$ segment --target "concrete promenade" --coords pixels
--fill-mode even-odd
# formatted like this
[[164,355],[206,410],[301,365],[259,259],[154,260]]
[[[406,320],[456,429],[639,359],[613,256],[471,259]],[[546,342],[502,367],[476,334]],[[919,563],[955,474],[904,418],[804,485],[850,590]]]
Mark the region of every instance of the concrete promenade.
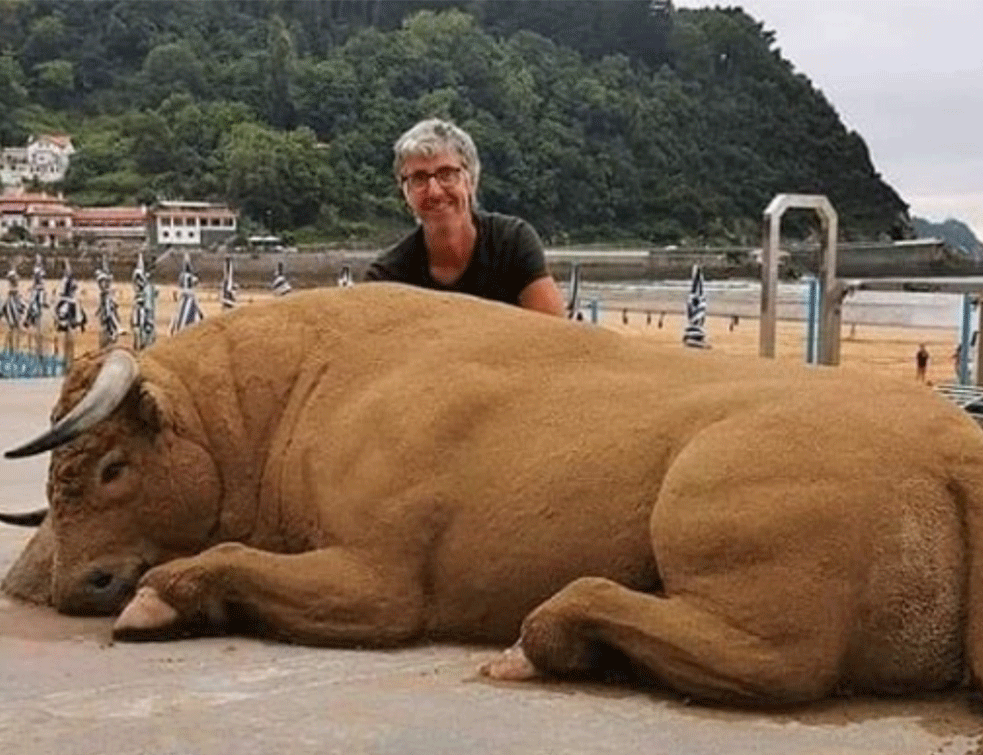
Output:
[[[920,700],[837,700],[793,710],[766,713],[696,706],[659,691],[564,683],[508,685],[480,681],[474,670],[495,650],[446,646],[422,646],[393,652],[345,651],[286,646],[240,638],[216,638],[145,644],[111,643],[108,619],[78,619],[0,599],[0,753],[6,755],[276,755],[280,754],[409,755],[547,753],[794,755],[966,755],[983,752],[983,707],[974,696],[962,693]],[[0,448],[8,448],[44,427],[58,386],[54,379],[0,381]],[[27,510],[43,504],[47,457],[17,461],[0,460],[4,511]],[[6,571],[30,533],[13,528],[0,528],[0,570]]]

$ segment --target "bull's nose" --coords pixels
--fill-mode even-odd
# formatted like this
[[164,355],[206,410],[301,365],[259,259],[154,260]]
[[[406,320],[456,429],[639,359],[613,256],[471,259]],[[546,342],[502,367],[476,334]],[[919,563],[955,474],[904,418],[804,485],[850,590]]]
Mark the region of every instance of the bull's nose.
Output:
[[81,592],[78,613],[109,615],[118,613],[135,592],[139,574],[131,570],[123,572],[112,572],[102,568],[94,568],[86,576]]
[[118,613],[135,592],[138,580],[146,569],[145,564],[131,564],[111,566],[103,565],[91,567],[82,574],[71,589],[59,592],[57,599],[58,608],[62,613],[88,615],[112,615]]
[[102,569],[96,568],[91,571],[87,578],[88,586],[93,592],[97,592],[109,590],[114,587],[114,583],[118,581],[117,577],[111,573]]

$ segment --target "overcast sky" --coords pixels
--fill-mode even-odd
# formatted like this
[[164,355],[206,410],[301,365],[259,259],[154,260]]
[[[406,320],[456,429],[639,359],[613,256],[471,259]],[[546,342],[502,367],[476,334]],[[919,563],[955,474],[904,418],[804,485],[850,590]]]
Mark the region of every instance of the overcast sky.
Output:
[[675,0],[676,7],[739,6],[776,34],[776,44],[785,59],[822,91],[848,129],[858,131],[868,146],[875,168],[909,205],[911,214],[938,222],[950,217],[963,221],[983,240],[983,0],[735,0],[727,1]]

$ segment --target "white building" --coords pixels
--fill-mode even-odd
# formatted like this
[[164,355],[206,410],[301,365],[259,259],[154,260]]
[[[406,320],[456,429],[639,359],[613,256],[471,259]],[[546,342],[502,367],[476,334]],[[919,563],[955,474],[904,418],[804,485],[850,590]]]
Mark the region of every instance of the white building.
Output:
[[236,234],[237,228],[237,212],[223,204],[189,201],[161,201],[153,208],[151,236],[152,243],[157,246],[174,246],[207,248],[220,244]]
[[4,186],[20,186],[33,180],[43,183],[51,183],[63,180],[68,169],[71,157],[75,151],[71,138],[63,134],[32,136],[26,147],[11,147],[0,150],[0,183]]

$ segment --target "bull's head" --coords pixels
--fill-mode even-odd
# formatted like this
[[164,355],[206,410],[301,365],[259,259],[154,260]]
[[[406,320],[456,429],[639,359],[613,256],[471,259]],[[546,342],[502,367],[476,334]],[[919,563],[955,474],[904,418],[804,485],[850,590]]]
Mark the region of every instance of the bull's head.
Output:
[[[47,488],[49,511],[39,530],[4,580],[5,591],[36,600],[48,600],[65,613],[110,614],[118,612],[133,593],[140,576],[152,565],[200,550],[217,524],[219,482],[214,465],[199,438],[194,438],[162,390],[142,377],[137,360],[127,350],[114,349],[103,357],[97,355],[77,360],[64,383],[50,430],[5,454],[9,459],[52,451]],[[34,511],[15,523],[29,523],[41,517]]]

